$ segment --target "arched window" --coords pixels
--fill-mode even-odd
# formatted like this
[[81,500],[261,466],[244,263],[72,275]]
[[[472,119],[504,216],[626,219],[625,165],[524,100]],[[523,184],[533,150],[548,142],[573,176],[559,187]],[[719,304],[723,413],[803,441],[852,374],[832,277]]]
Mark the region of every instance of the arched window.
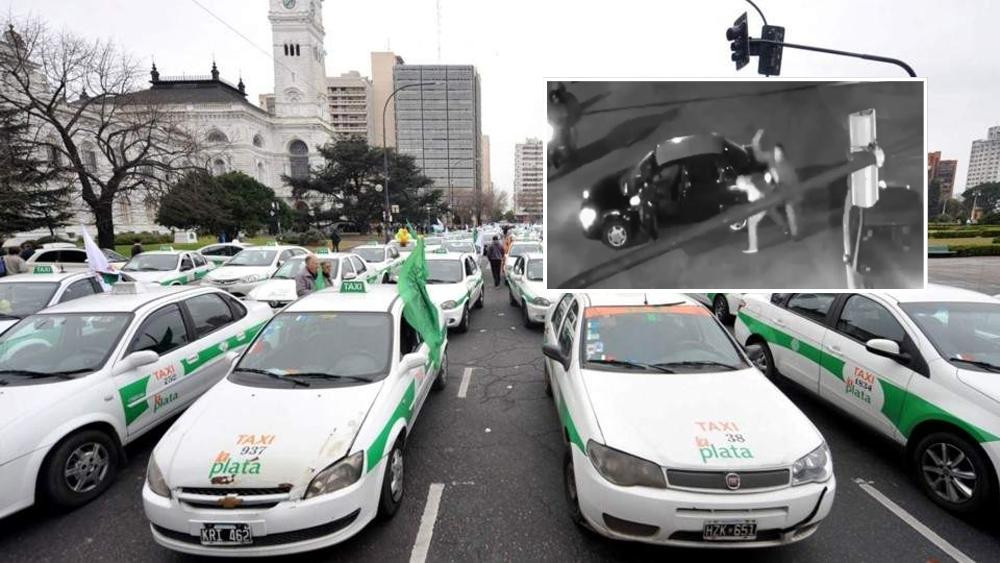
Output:
[[214,175],[221,175],[226,173],[226,164],[224,160],[220,158],[216,158],[212,163],[212,171]]
[[309,174],[308,146],[303,141],[296,139],[290,143],[289,147],[290,159],[290,176],[293,178],[306,178]]
[[255,147],[263,147],[264,141],[263,142],[263,138],[259,133],[254,135],[252,142]]
[[263,162],[257,161],[256,172],[257,180],[262,183],[265,183],[265,170]]
[[228,137],[222,132],[218,130],[212,130],[207,136],[207,141],[214,144],[219,143],[228,143]]

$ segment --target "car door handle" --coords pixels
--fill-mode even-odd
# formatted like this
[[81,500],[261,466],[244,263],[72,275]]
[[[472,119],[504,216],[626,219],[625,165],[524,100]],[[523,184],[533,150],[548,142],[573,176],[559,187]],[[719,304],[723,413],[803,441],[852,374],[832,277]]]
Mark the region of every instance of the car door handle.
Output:
[[774,319],[774,323],[780,326],[785,326],[786,322],[779,318],[775,318],[777,319]]
[[826,347],[828,351],[832,352],[839,353],[842,351],[840,347],[836,345],[827,345]]
[[187,357],[186,360],[191,363],[196,362],[199,360],[200,356],[199,354],[194,354],[192,355]]

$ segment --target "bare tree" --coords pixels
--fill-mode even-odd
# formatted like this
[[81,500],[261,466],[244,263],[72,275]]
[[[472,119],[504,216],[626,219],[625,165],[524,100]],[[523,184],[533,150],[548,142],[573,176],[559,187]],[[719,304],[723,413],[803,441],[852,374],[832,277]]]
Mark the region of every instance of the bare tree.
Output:
[[63,177],[75,180],[82,200],[94,215],[100,247],[112,247],[114,240],[114,202],[139,193],[155,197],[182,173],[198,166],[195,136],[186,131],[176,114],[165,111],[139,92],[141,71],[135,59],[124,53],[111,41],[85,39],[66,32],[54,32],[38,21],[24,21],[18,25],[8,21],[0,46],[0,102],[13,107],[41,126],[34,138],[39,152],[48,156],[50,166]]
[[507,191],[492,189],[482,193],[482,214],[485,220],[490,221],[497,221],[501,220],[503,214],[507,207],[508,196]]

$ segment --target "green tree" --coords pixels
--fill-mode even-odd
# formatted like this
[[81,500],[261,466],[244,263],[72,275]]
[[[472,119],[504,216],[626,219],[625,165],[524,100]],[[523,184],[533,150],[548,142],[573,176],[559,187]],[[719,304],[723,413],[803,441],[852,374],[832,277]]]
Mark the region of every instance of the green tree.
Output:
[[54,229],[69,223],[73,217],[69,184],[60,181],[58,174],[49,164],[38,157],[36,147],[27,139],[32,126],[24,114],[0,102],[0,230],[0,234],[8,235],[17,232],[46,228],[54,237]]
[[[996,211],[1000,211],[1000,182],[982,184],[965,190],[962,194],[963,199],[960,204],[960,216],[965,219],[970,218],[973,205],[984,210],[984,215]],[[946,203],[945,215],[950,213]]]
[[502,217],[504,221],[511,222],[515,221],[516,218],[514,212],[511,210],[509,210],[504,213],[503,213]]
[[[372,147],[363,138],[351,137],[319,148],[325,161],[323,165],[312,170],[307,178],[283,178],[292,187],[294,196],[311,204],[310,225],[325,227],[336,221],[348,221],[366,229],[370,224],[382,221],[386,194],[375,186],[385,186],[383,153],[380,148]],[[429,214],[436,217],[444,210],[440,191],[429,189],[433,182],[421,173],[411,156],[399,154],[389,149],[389,198],[392,205],[399,206],[399,212],[393,216],[396,221],[420,222]]]
[[227,240],[234,240],[240,231],[255,232],[272,224],[272,204],[277,200],[272,189],[241,172],[232,172],[218,176],[212,176],[202,171],[196,171],[186,175],[162,197],[156,219],[161,225],[182,229],[190,229],[224,235]]

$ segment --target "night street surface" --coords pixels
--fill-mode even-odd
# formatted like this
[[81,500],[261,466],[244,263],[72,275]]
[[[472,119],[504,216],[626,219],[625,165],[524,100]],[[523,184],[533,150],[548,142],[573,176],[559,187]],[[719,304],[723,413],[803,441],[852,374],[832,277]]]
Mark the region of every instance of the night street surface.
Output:
[[[880,84],[847,85],[834,82],[815,89],[808,83],[770,81],[766,82],[624,82],[566,82],[568,91],[577,97],[584,113],[577,126],[577,152],[561,170],[548,172],[546,194],[547,247],[549,288],[560,287],[573,276],[630,250],[615,250],[583,236],[578,217],[582,191],[602,176],[635,164],[657,144],[675,136],[714,132],[741,144],[748,144],[758,128],[765,129],[764,147],[781,142],[803,181],[844,161],[848,148],[847,115],[873,106],[877,109],[878,139],[888,158],[878,177],[890,186],[908,186],[915,191],[912,206],[892,211],[892,219],[913,225],[915,244],[910,252],[884,252],[874,247],[867,252],[894,263],[886,269],[892,274],[879,287],[921,286],[923,281],[923,148],[922,97],[911,95],[918,85]],[[748,243],[746,231],[729,232],[724,228],[593,286],[603,288],[749,289],[754,288],[846,288],[842,220],[847,179],[809,193],[800,208],[801,241],[793,241],[768,217],[759,226],[759,254],[742,254]],[[684,229],[689,225],[660,219],[660,241]]]
[[[413,551],[431,484],[444,484],[426,561],[591,561],[652,559],[770,561],[951,561],[947,555],[858,486],[854,479],[863,479],[972,560],[996,561],[1000,552],[1000,519],[994,517],[990,526],[966,522],[941,510],[922,494],[901,467],[899,449],[787,384],[782,387],[817,425],[832,448],[838,486],[832,512],[811,538],[784,548],[735,552],[679,550],[605,540],[582,531],[570,521],[563,495],[561,464],[564,447],[554,407],[544,393],[540,329],[524,329],[517,310],[507,304],[507,290],[487,288],[486,308],[474,311],[470,333],[450,335],[450,378],[446,390],[430,396],[407,446],[406,497],[394,520],[375,523],[344,544],[290,558],[299,561],[408,561]],[[156,545],[151,538],[139,496],[148,457],[163,428],[128,447],[129,462],[110,490],[94,502],[68,514],[53,515],[35,507],[0,521],[0,561],[148,561],[193,560]],[[472,367],[466,398],[459,398],[463,371]]]

